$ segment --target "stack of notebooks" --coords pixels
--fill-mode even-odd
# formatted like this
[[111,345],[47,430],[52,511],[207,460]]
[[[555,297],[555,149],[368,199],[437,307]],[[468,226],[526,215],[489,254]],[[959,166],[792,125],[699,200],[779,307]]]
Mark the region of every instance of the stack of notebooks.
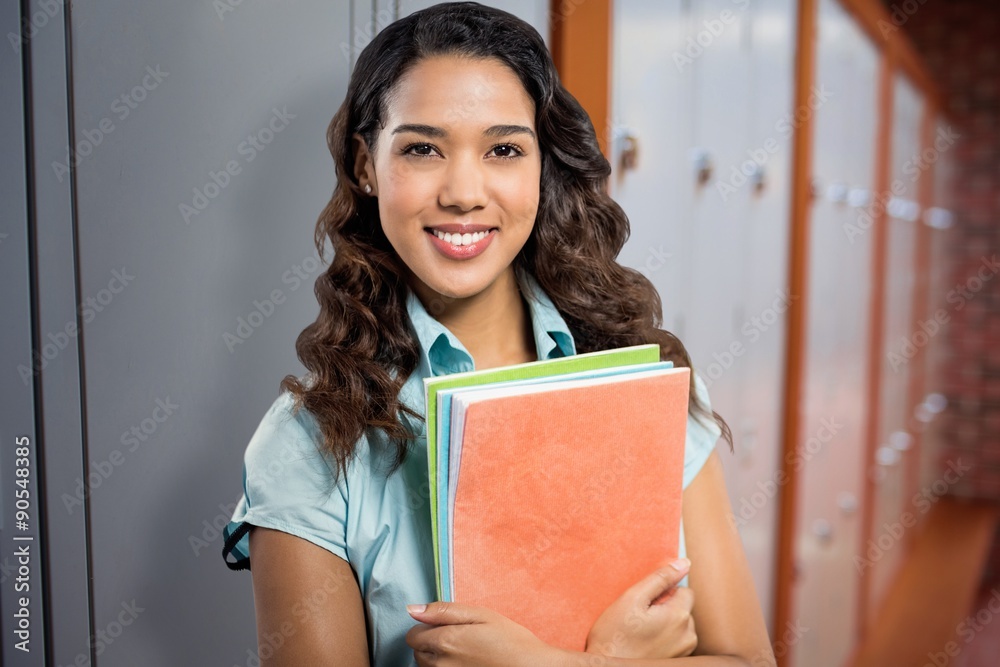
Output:
[[659,345],[644,345],[425,379],[430,498],[438,599],[488,607],[520,623],[550,645],[582,651],[593,621],[630,586],[678,555],[690,371],[659,360]]

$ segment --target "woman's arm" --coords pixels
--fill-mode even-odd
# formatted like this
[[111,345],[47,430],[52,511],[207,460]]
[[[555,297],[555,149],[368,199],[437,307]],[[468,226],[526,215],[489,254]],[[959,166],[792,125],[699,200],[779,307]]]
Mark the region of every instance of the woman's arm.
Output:
[[306,540],[284,532],[256,526],[249,531],[249,547],[256,615],[259,657],[261,667],[285,667],[334,664],[350,667],[369,667],[366,627],[360,591],[349,562]]
[[698,642],[690,657],[657,660],[644,660],[597,657],[581,653],[572,653],[565,656],[565,667],[577,666],[628,667],[690,666],[774,667],[775,661],[744,549],[735,524],[718,453],[713,451],[697,475],[683,492],[683,518],[687,556],[691,562],[688,581],[694,600],[692,611]]
[[[695,599],[693,614],[699,640],[693,655],[736,656],[754,667],[772,666],[774,658],[751,572],[736,525],[725,484],[722,465],[718,452],[714,451],[684,492],[683,511],[687,555],[692,564],[688,577]],[[695,660],[687,659],[692,664],[698,664]]]
[[[698,638],[698,645],[690,657],[651,659],[619,658],[592,653],[566,651],[543,644],[520,626],[488,609],[450,603],[432,602],[426,610],[413,615],[419,622],[432,624],[415,626],[407,636],[408,644],[415,649],[418,665],[551,665],[555,667],[711,667],[775,667],[774,658],[742,543],[731,517],[732,513],[718,454],[713,451],[699,473],[683,492],[683,517],[687,555],[691,563],[688,579],[694,602],[691,612]],[[513,661],[512,656],[525,658],[524,662]]]

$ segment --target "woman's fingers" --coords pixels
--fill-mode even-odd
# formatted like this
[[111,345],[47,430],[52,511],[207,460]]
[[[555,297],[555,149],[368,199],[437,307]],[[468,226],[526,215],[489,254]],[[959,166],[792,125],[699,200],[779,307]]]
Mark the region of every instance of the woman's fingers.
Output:
[[677,560],[667,566],[659,568],[645,577],[628,589],[626,595],[630,597],[634,603],[649,606],[683,579],[690,569],[690,561],[686,558]]
[[453,648],[455,627],[450,626],[435,626],[423,624],[418,624],[410,628],[406,635],[406,642],[414,651],[434,655],[438,654]]
[[408,605],[407,610],[415,620],[432,625],[449,625],[458,624],[481,623],[497,620],[497,614],[492,610],[483,607],[447,602],[436,601],[423,605]]
[[677,614],[690,615],[692,611],[694,602],[694,593],[689,587],[675,587],[667,598],[660,603],[651,605],[647,610],[648,613],[655,615],[664,615]]

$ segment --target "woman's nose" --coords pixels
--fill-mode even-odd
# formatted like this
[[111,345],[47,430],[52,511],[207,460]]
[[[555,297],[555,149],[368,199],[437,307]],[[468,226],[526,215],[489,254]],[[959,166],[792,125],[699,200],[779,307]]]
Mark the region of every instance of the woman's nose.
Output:
[[456,153],[448,162],[439,191],[439,203],[445,207],[453,206],[465,211],[485,206],[487,201],[485,166],[480,157],[473,153]]

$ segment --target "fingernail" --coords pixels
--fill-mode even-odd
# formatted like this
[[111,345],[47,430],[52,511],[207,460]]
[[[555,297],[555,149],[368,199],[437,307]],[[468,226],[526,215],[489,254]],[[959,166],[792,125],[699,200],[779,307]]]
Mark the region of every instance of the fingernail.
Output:
[[680,558],[670,563],[672,568],[679,572],[685,571],[689,568],[690,564],[690,560],[686,558]]
[[426,604],[415,604],[413,605],[406,605],[407,611],[412,614],[413,613],[420,613],[426,610],[427,606]]

